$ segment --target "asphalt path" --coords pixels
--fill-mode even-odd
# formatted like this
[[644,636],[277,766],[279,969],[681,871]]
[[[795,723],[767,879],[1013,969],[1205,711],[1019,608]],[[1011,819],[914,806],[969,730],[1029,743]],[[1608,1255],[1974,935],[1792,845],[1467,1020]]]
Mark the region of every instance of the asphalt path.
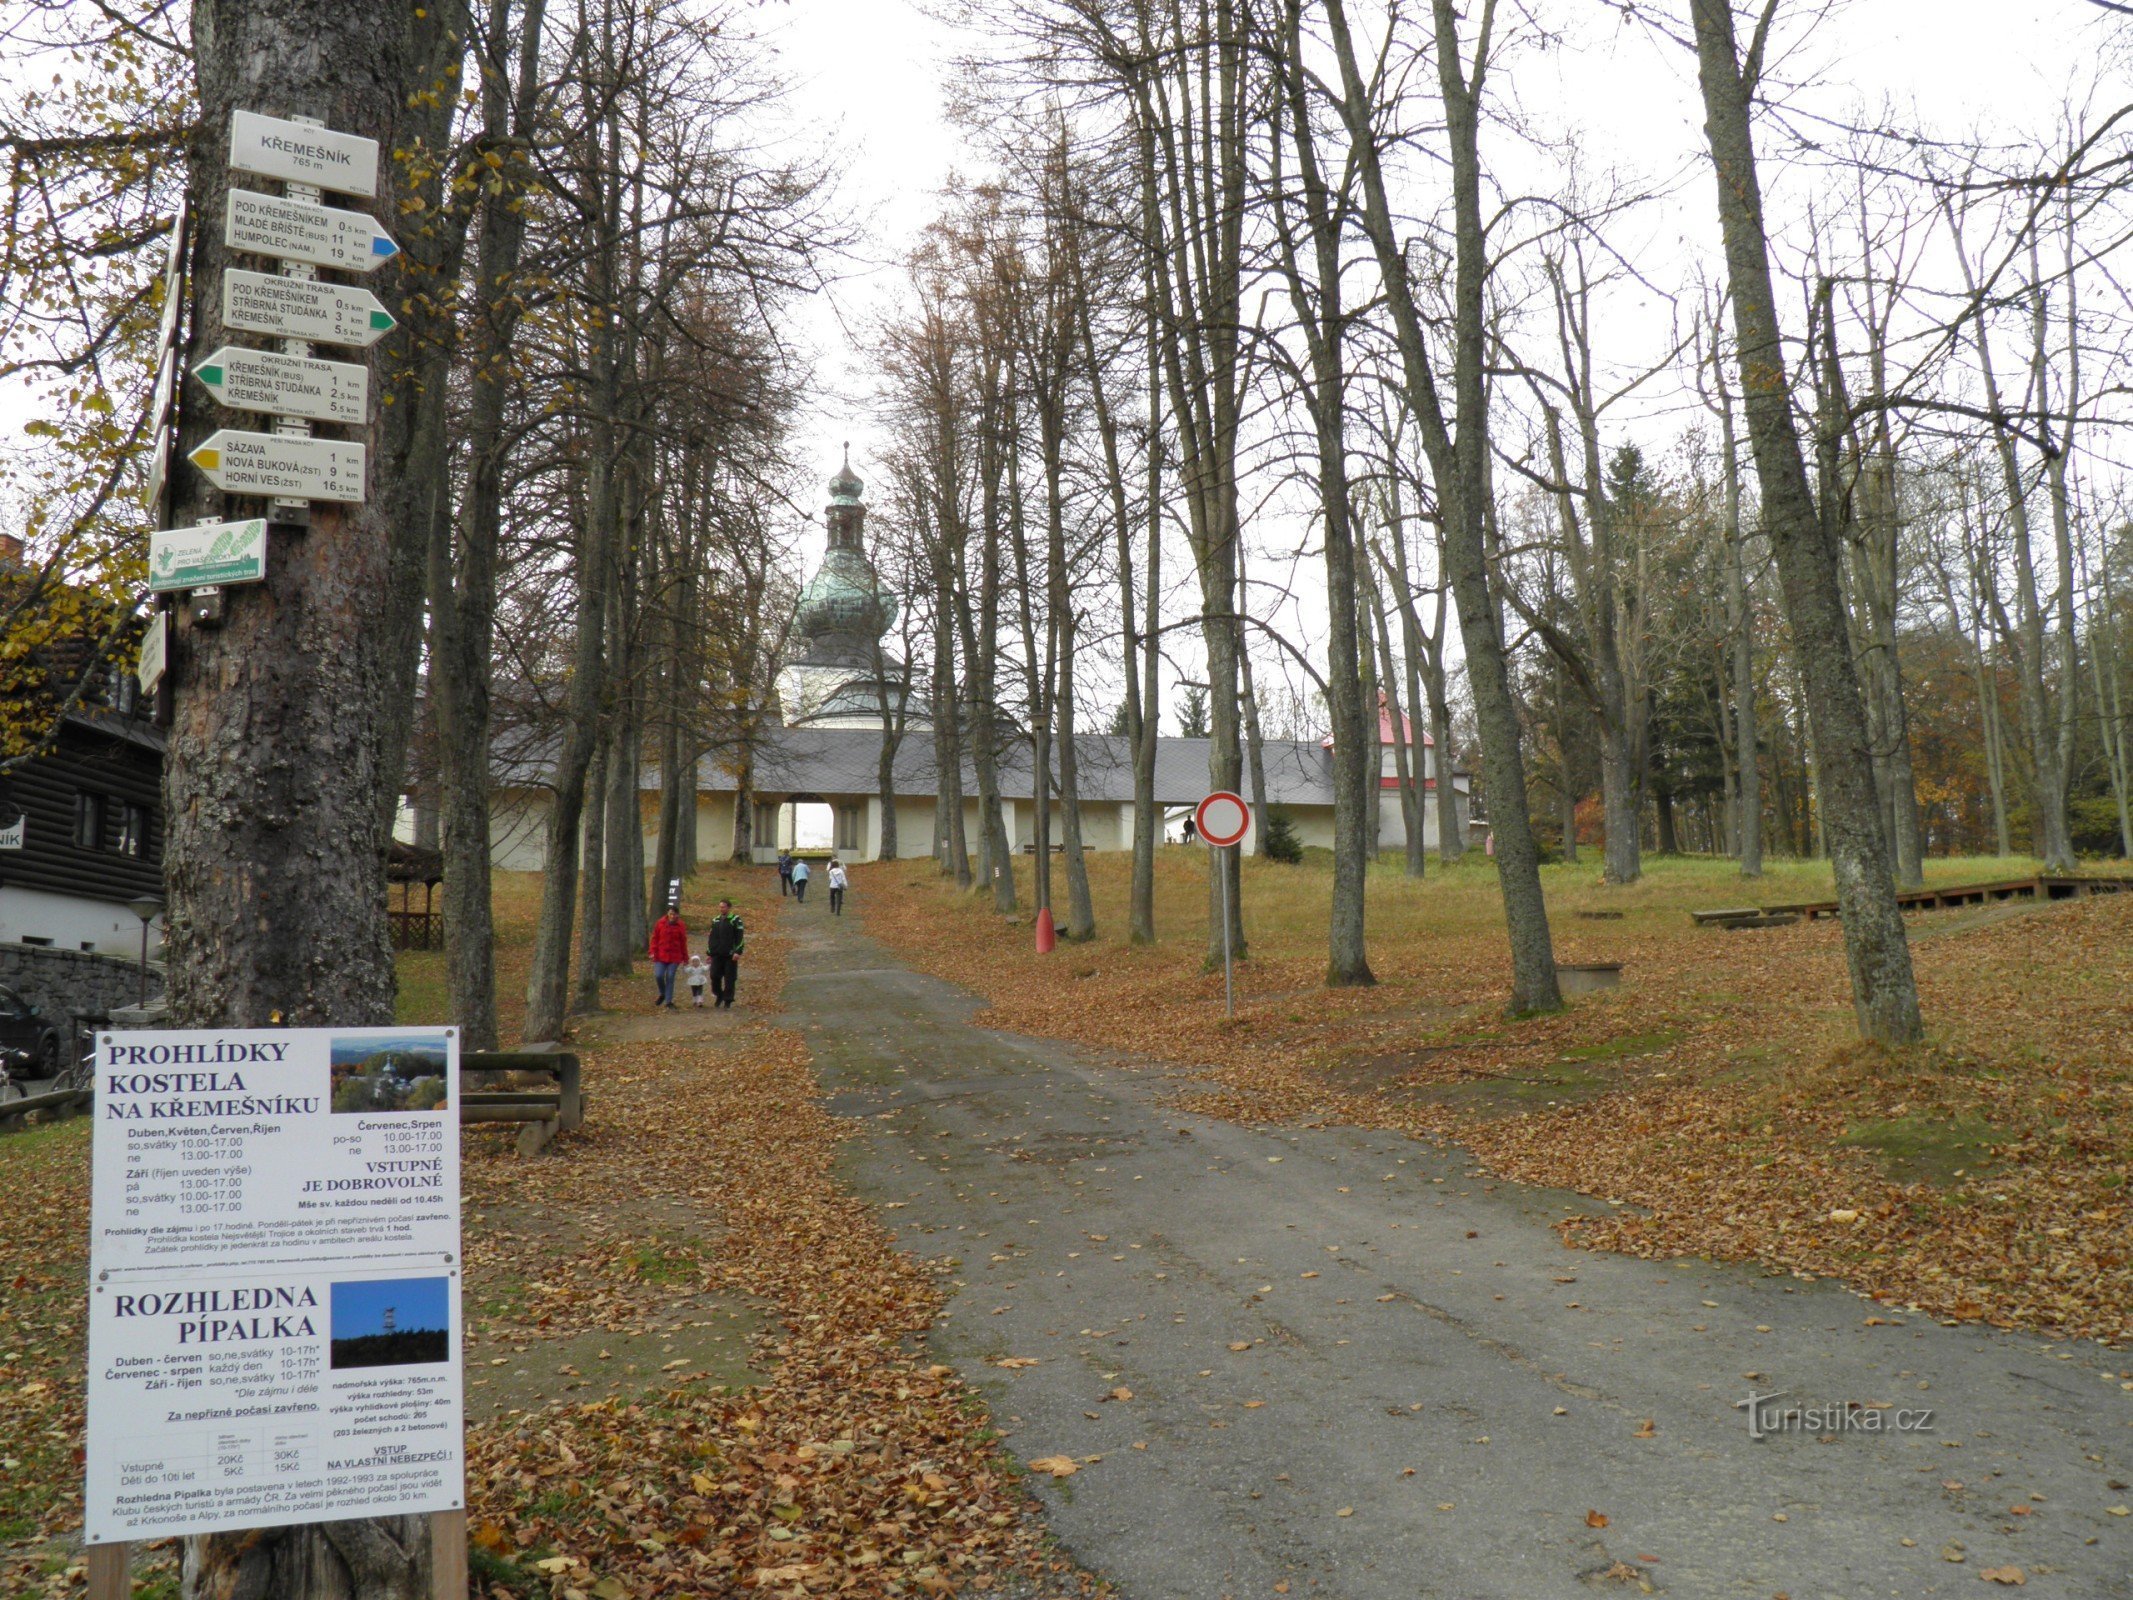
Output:
[[[1060,1543],[1131,1600],[1303,1595],[1354,1600],[1545,1600],[1598,1593],[1825,1600],[2002,1593],[2104,1600],[2133,1593],[2133,1475],[2133,1354],[1995,1332],[1874,1306],[1839,1285],[1698,1260],[1654,1262],[1566,1249],[1550,1223],[1599,1202],[1490,1179],[1460,1150],[1357,1129],[1251,1128],[1168,1109],[1186,1075],[971,1025],[975,997],[904,967],[857,923],[809,905],[784,919],[796,942],[784,1009],[806,1036],[832,1109],[854,1120],[847,1176],[913,1254],[943,1263],[954,1289],[931,1346],[985,1394],[1015,1456],[1074,1460],[1071,1477],[1034,1476]],[[1754,1393],[1833,1412],[1755,1440],[1741,1402]]]

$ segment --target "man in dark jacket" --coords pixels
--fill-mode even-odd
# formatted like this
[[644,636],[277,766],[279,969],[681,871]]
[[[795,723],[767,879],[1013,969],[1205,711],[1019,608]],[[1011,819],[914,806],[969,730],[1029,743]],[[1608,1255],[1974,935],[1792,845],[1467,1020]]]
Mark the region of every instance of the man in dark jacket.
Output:
[[706,951],[709,959],[710,981],[715,1008],[731,1008],[734,1002],[738,961],[744,950],[744,930],[742,919],[733,912],[731,900],[720,900],[718,915],[710,922],[707,933]]
[[781,889],[781,896],[790,896],[793,891],[793,874],[795,859],[791,852],[781,850],[777,859],[777,868]]

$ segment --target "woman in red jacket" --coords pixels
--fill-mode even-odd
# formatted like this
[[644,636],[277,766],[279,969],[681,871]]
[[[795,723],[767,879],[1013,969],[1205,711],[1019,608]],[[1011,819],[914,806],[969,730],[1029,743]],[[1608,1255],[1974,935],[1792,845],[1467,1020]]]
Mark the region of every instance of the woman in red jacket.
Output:
[[673,1009],[676,973],[688,957],[688,931],[676,908],[670,907],[651,928],[649,940],[649,954],[653,963],[656,989],[655,1006]]

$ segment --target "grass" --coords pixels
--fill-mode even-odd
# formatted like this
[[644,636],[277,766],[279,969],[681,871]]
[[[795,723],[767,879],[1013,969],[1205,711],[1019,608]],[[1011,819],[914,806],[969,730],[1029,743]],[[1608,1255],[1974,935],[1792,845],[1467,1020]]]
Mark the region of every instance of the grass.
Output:
[[1850,1126],[1836,1142],[1842,1146],[1872,1151],[1899,1178],[1948,1186],[1961,1177],[1979,1178],[1998,1165],[1993,1151],[2013,1141],[2015,1130],[1995,1125],[1979,1116],[1937,1117],[1918,1112],[1895,1117],[1868,1120]]
[[[1153,945],[1125,941],[1129,860],[1114,853],[1089,858],[1097,936],[1039,957],[1027,926],[1034,862],[1015,862],[1022,913],[1006,920],[942,880],[930,860],[859,868],[853,904],[909,961],[985,994],[991,1023],[1200,1069],[1193,1108],[1257,1120],[1345,1121],[1456,1138],[1506,1176],[1635,1203],[1649,1214],[1576,1224],[1580,1241],[1655,1254],[1683,1251],[1848,1275],[1865,1288],[1967,1317],[2133,1340],[2132,1080],[2124,1040],[2133,1034],[2133,895],[1907,915],[1928,1040],[1899,1052],[1859,1045],[1837,920],[1738,932],[1694,925],[1692,909],[1833,898],[1827,862],[1773,859],[1753,884],[1722,859],[1655,856],[1635,885],[1602,884],[1597,854],[1540,871],[1558,961],[1623,963],[1624,983],[1541,1017],[1508,1017],[1509,958],[1495,864],[1477,855],[1412,881],[1395,858],[1372,864],[1365,883],[1372,988],[1325,988],[1330,873],[1324,863],[1243,862],[1241,904],[1248,954],[1237,969],[1238,1016],[1224,1020],[1219,963],[1209,971],[1206,855],[1195,847],[1159,851]],[[2035,874],[2035,860],[1974,857],[1930,860],[1929,884],[1987,883]],[[1064,867],[1055,863],[1054,900],[1066,901]]]

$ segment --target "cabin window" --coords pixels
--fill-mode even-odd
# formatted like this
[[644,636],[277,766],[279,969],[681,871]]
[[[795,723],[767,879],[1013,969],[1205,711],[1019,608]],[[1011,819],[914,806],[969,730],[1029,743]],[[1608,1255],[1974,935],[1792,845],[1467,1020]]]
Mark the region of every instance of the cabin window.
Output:
[[858,805],[843,805],[836,808],[835,849],[841,852],[857,852],[860,848],[863,808]]
[[775,846],[778,842],[778,806],[767,802],[758,802],[754,809],[754,822],[751,843],[758,846]]
[[105,803],[102,795],[80,790],[75,796],[73,842],[77,848],[97,850],[102,845]]
[[148,809],[140,804],[127,803],[122,807],[117,847],[122,855],[139,858],[146,854],[149,825]]

